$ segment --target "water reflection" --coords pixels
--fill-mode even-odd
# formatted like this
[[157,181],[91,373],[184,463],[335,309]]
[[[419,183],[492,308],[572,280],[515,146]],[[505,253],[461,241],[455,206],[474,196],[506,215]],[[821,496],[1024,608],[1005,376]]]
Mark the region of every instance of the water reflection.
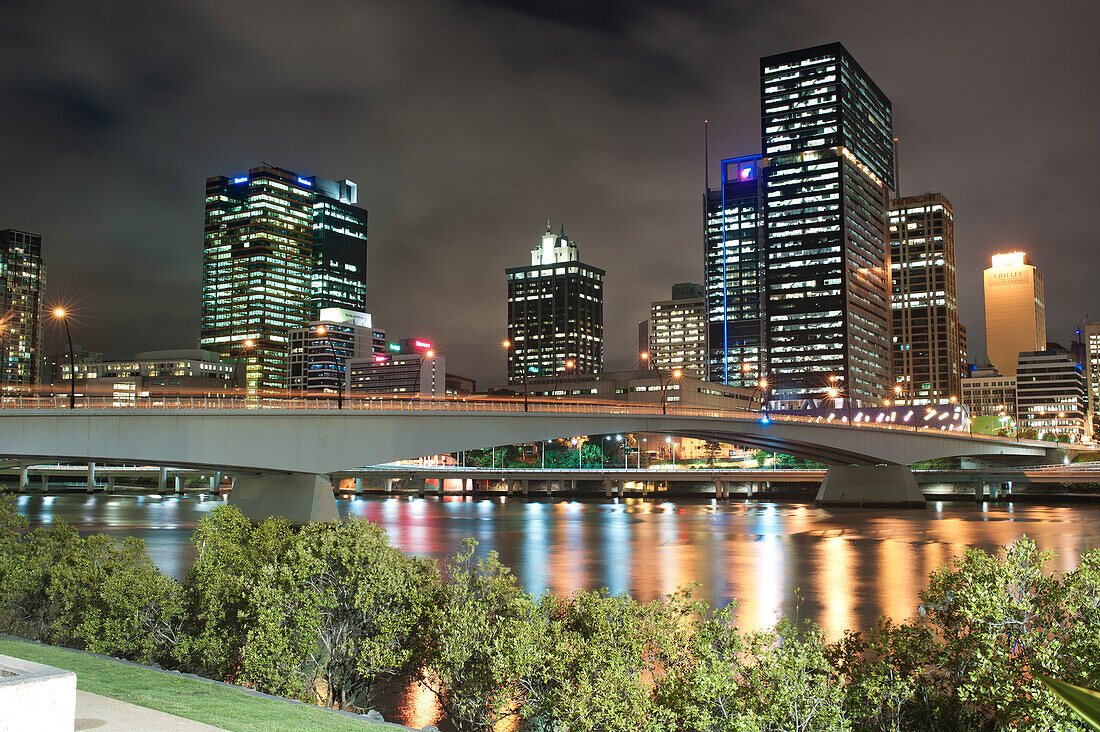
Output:
[[[463,537],[477,538],[480,553],[495,549],[529,591],[566,593],[602,586],[646,601],[696,582],[699,596],[719,605],[738,599],[740,624],[745,629],[767,628],[781,613],[816,620],[833,638],[848,628],[871,627],[881,612],[900,620],[912,616],[929,572],[972,546],[993,549],[1026,533],[1057,554],[1052,567],[1064,571],[1074,568],[1081,552],[1100,545],[1100,506],[933,503],[925,510],[856,509],[826,510],[807,504],[695,501],[530,501],[503,499],[381,497],[339,501],[341,513],[364,517],[383,526],[395,545],[408,552],[440,560],[460,550]],[[102,531],[119,538],[131,535],[145,539],[151,558],[166,572],[182,578],[195,556],[189,537],[201,518],[223,499],[207,496],[176,497],[74,494],[58,496],[19,496],[16,508],[36,526],[64,520],[84,533]]]

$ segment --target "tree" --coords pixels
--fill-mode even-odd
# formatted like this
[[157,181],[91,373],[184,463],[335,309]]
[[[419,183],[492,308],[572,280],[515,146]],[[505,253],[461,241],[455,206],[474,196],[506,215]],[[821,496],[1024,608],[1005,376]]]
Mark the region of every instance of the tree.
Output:
[[447,563],[445,573],[449,580],[441,585],[428,613],[428,625],[424,640],[425,647],[423,682],[437,697],[449,720],[459,732],[492,732],[498,723],[515,715],[523,705],[521,679],[529,678],[540,654],[534,601],[518,585],[515,578],[493,552],[482,558],[475,558],[476,540],[466,539],[463,551]]
[[706,456],[708,465],[713,467],[716,457],[721,454],[722,448],[721,444],[717,442],[708,440],[704,444],[703,451]]
[[372,695],[379,681],[408,671],[415,661],[417,639],[438,578],[432,563],[406,556],[389,544],[386,534],[378,525],[355,520],[311,524],[302,529],[290,562],[300,570],[301,582],[313,599],[309,609],[317,614],[311,623],[317,641],[307,660],[313,676],[323,683],[315,686],[321,703],[338,708],[364,710],[378,700]]

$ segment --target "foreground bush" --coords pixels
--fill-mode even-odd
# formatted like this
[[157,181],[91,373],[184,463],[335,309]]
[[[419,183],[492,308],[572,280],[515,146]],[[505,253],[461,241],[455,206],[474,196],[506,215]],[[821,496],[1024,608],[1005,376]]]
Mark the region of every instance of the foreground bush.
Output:
[[478,557],[473,540],[439,573],[433,565],[392,548],[380,527],[361,521],[322,523],[298,529],[276,519],[253,525],[232,506],[215,508],[193,534],[198,556],[183,585],[156,571],[139,540],[115,541],[103,535],[83,537],[61,524],[29,531],[7,501],[0,501],[0,630],[36,639],[173,667],[324,705],[363,711],[377,702],[383,682],[423,683],[434,692],[448,718],[460,732],[490,732],[502,724],[523,732],[727,732],[755,730],[1068,730],[1089,728],[1039,682],[1042,674],[1085,687],[1100,688],[1100,548],[1084,553],[1076,570],[1060,575],[1046,570],[1051,558],[1026,537],[995,554],[973,549],[931,574],[914,622],[898,623],[882,617],[876,628],[828,643],[815,625],[781,620],[774,629],[748,634],[738,631],[734,605],[716,611],[692,598],[690,589],[648,604],[602,591],[532,597],[493,553]]

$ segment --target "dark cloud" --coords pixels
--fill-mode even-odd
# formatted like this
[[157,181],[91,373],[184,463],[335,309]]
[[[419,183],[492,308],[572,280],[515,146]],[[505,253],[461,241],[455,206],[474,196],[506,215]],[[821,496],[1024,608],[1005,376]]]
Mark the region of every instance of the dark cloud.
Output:
[[354,179],[371,217],[370,310],[396,336],[425,335],[438,341],[455,369],[485,381],[500,381],[504,365],[497,346],[505,328],[505,267],[524,263],[548,216],[578,239],[583,258],[608,271],[606,311],[609,367],[627,366],[636,343],[636,323],[675,281],[701,280],[702,119],[710,118],[712,159],[759,151],[759,56],[835,40],[842,40],[894,102],[904,194],[940,189],[955,203],[961,304],[975,358],[983,353],[980,273],[992,252],[1016,246],[1029,250],[1046,275],[1050,337],[1063,340],[1086,310],[1100,316],[1092,285],[1098,273],[1092,210],[1100,193],[1094,172],[1098,113],[1093,77],[1100,61],[1091,33],[1098,16],[1092,4],[969,3],[647,2],[526,3],[515,0],[385,2],[257,0],[228,3],[13,3],[0,5],[0,227],[27,228],[44,234],[52,298],[76,300],[83,315],[79,339],[116,357],[151,348],[191,345],[198,337],[204,178],[242,171],[264,159],[306,173]]

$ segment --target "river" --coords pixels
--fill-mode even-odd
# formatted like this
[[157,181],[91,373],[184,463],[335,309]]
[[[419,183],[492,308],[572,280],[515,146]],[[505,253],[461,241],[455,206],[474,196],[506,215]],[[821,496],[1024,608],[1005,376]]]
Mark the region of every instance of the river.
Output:
[[[362,516],[383,526],[396,546],[407,552],[440,560],[457,552],[464,537],[477,538],[480,550],[495,550],[530,592],[569,593],[577,589],[604,587],[645,601],[697,582],[699,596],[716,605],[738,600],[740,625],[746,631],[770,626],[782,614],[812,619],[833,639],[845,630],[871,627],[882,612],[900,621],[914,615],[929,573],[972,546],[991,550],[1026,534],[1056,553],[1052,568],[1059,571],[1073,570],[1082,552],[1100,545],[1100,504],[1073,504],[930,502],[926,509],[824,509],[808,503],[753,501],[545,500],[381,497],[338,500],[341,515]],[[182,578],[196,554],[188,539],[201,518],[223,500],[215,496],[20,495],[16,507],[36,526],[62,519],[82,531],[144,538],[150,556],[162,570]],[[396,711],[406,722],[432,721],[431,700],[404,698]]]

